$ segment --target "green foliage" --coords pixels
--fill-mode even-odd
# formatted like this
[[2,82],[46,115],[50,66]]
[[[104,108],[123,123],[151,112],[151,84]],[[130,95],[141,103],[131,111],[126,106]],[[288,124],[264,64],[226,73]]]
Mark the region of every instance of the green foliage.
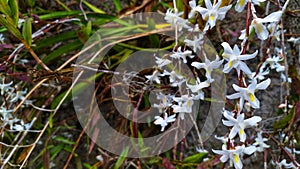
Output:
[[278,121],[274,123],[273,128],[277,130],[280,129],[282,130],[283,129],[287,127],[292,121],[292,120],[294,113],[294,108],[292,108],[287,115],[286,115],[281,119]]
[[28,18],[24,21],[22,29],[22,34],[24,39],[30,47],[32,44],[32,19],[30,18]]
[[120,168],[122,164],[125,160],[128,153],[129,149],[127,146],[123,151],[118,159],[115,164],[114,169],[116,169]]
[[198,163],[202,162],[204,158],[209,154],[207,153],[198,153],[191,155],[185,158],[185,160],[184,158],[182,162],[187,163]]

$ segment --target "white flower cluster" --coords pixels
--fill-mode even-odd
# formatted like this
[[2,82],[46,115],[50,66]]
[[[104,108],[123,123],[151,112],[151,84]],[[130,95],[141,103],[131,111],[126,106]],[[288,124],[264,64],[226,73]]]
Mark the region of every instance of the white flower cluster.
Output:
[[[29,130],[30,124],[25,124],[23,120],[19,119],[12,114],[15,104],[24,99],[25,99],[24,95],[28,92],[26,90],[22,91],[17,89],[18,88],[17,86],[13,87],[13,82],[5,83],[5,78],[0,76],[0,82],[1,80],[0,89],[0,104],[1,102],[0,109],[0,114],[1,128],[6,128],[4,127],[9,126],[9,130],[18,131],[20,131]],[[32,102],[28,100],[27,100],[23,103],[28,104]]]
[[[259,5],[266,0],[237,0],[235,4],[235,11],[242,12],[247,4],[251,14],[252,12],[252,20],[249,20],[248,28],[249,32],[246,34],[246,29],[242,31],[239,39],[244,40],[241,43],[242,50],[236,43],[232,48],[229,43],[225,42],[221,44],[223,48],[222,59],[217,55],[213,61],[205,57],[203,62],[193,60],[196,56],[202,50],[204,38],[207,31],[215,27],[217,21],[222,20],[226,17],[226,13],[231,9],[232,5],[225,6],[221,6],[222,0],[211,2],[211,0],[204,0],[205,7],[198,5],[195,0],[189,2],[190,8],[189,19],[200,16],[205,22],[204,28],[201,33],[197,24],[192,26],[188,19],[181,18],[182,13],[175,8],[174,13],[170,10],[167,11],[165,19],[173,27],[177,27],[176,31],[182,31],[184,28],[191,32],[193,39],[184,38],[185,47],[180,47],[166,58],[156,58],[159,69],[173,62],[170,60],[177,60],[186,64],[191,62],[187,60],[192,60],[191,66],[198,70],[203,69],[205,72],[206,81],[202,81],[198,78],[196,78],[195,84],[188,84],[189,80],[175,70],[169,72],[164,70],[164,73],[154,72],[151,76],[147,76],[148,81],[154,81],[159,84],[161,80],[160,77],[167,76],[172,86],[176,86],[180,89],[186,89],[188,94],[183,94],[179,97],[171,94],[166,94],[160,93],[156,98],[162,101],[155,105],[159,110],[162,115],[155,118],[154,124],[161,125],[162,132],[168,124],[174,122],[178,116],[184,121],[185,114],[193,112],[192,106],[197,99],[204,99],[204,94],[203,89],[209,87],[213,80],[211,73],[222,65],[224,61],[226,62],[223,69],[223,73],[228,74],[234,69],[240,83],[232,85],[236,93],[226,96],[227,99],[237,101],[236,110],[229,111],[224,109],[223,113],[224,119],[222,121],[225,126],[229,127],[229,133],[224,136],[215,138],[221,139],[223,143],[221,150],[213,150],[214,153],[222,155],[220,159],[225,164],[227,161],[237,169],[243,168],[242,159],[245,154],[250,155],[256,152],[262,152],[270,147],[265,142],[269,140],[263,137],[263,131],[257,131],[257,135],[254,140],[248,139],[245,130],[257,127],[262,119],[260,116],[252,116],[252,110],[261,108],[259,99],[254,94],[259,90],[265,90],[270,86],[271,82],[270,78],[265,78],[273,69],[281,73],[282,81],[290,82],[289,78],[284,75],[285,67],[278,63],[283,60],[281,49],[276,49],[278,52],[273,56],[268,53],[263,63],[259,66],[257,71],[253,71],[247,66],[247,61],[258,56],[258,50],[250,54],[246,54],[245,46],[245,41],[248,41],[248,37],[253,29],[259,39],[263,41],[269,38],[275,37],[277,41],[281,41],[278,23],[280,22],[288,1],[284,5],[282,10],[276,11],[262,18],[258,17],[255,10],[254,5]],[[288,168],[299,167],[291,163],[287,163],[285,159],[280,162],[274,163],[275,165]],[[235,143],[237,135],[239,138],[239,143]],[[186,46],[190,47],[192,51],[186,49]],[[169,112],[171,107],[173,111],[173,114]],[[186,83],[186,88],[182,86]],[[170,67],[177,67],[173,65]]]

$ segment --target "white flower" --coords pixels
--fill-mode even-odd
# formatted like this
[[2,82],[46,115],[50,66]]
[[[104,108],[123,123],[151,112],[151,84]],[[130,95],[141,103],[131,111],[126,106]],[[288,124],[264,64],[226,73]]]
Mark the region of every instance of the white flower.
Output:
[[200,36],[194,36],[194,39],[193,40],[185,39],[184,42],[186,45],[192,48],[194,52],[198,52],[197,51],[198,48],[200,51],[201,47],[201,46],[203,43],[204,36],[201,34],[198,35]]
[[225,73],[229,73],[232,68],[235,68],[239,76],[240,70],[241,70],[246,74],[250,75],[252,73],[248,66],[242,61],[251,59],[257,56],[258,51],[252,54],[247,54],[241,55],[241,52],[237,45],[235,45],[233,49],[230,46],[227,42],[223,42],[221,45],[223,46],[224,50],[223,54],[222,55],[225,60],[229,62],[225,64],[223,71]]
[[196,147],[196,151],[200,153],[208,153],[208,151],[199,147]]
[[233,127],[230,132],[229,137],[231,139],[233,139],[236,135],[237,134],[239,135],[240,139],[241,142],[245,142],[246,138],[246,135],[244,129],[254,126],[256,126],[258,122],[259,122],[263,119],[262,118],[258,116],[254,116],[250,118],[245,120],[244,117],[245,116],[244,113],[240,114],[239,113],[235,119],[233,115],[233,114],[228,112],[226,109],[223,113],[224,117],[228,120],[222,120],[222,121],[224,125],[229,127]]
[[18,100],[24,100],[25,99],[24,95],[27,93],[27,89],[23,90],[25,91],[18,91],[20,90],[16,91],[16,93],[12,95],[12,100],[11,98],[10,102],[16,102]]
[[195,85],[189,85],[187,82],[186,84],[189,89],[194,93],[197,93],[197,96],[194,97],[198,97],[203,100],[204,98],[204,94],[202,90],[202,89],[207,87],[210,86],[210,83],[206,82],[201,82],[199,78],[197,76],[196,83]]
[[300,151],[295,149],[294,147],[293,150],[287,147],[284,148],[290,153],[299,154],[300,154]]
[[[248,1],[249,0],[238,0],[236,6],[235,4],[235,9],[237,12],[241,12],[245,9],[244,8],[246,5]],[[250,0],[251,3],[254,4],[258,5],[260,2],[264,2],[266,0]]]
[[[280,41],[281,39],[281,30],[280,32],[281,28],[280,25],[279,25],[276,23],[272,23],[270,24],[269,24],[267,28],[268,28],[269,32],[272,33],[275,28],[276,28],[276,29],[273,35],[273,38],[276,38],[277,41]],[[283,30],[283,32],[286,32],[286,30]]]
[[187,30],[190,32],[196,33],[197,32],[201,32],[200,28],[199,30],[199,26],[200,25],[196,24],[194,26]]
[[168,117],[168,114],[166,113],[164,113],[164,118],[160,117],[161,116],[157,116],[153,117],[156,119],[154,122],[155,125],[161,125],[161,131],[164,131],[165,127],[169,124],[168,123],[174,122],[176,120],[175,116],[177,115],[175,114],[174,114]]
[[258,152],[263,152],[264,150],[265,149],[271,147],[265,143],[264,142],[269,140],[267,138],[263,138],[262,136],[262,132],[258,132],[257,135],[257,137],[255,139],[255,143],[252,145],[257,146],[258,146],[257,149]]
[[171,86],[181,86],[181,84],[186,80],[183,78],[184,77],[180,75],[174,71],[169,72],[165,70],[164,71],[160,76],[169,76],[169,81],[171,84]]
[[8,110],[4,107],[2,106],[0,110],[0,113],[2,116],[1,120],[5,121],[6,120],[7,120],[12,117],[11,112],[13,112],[13,110]]
[[5,40],[2,33],[1,35],[0,33],[0,43],[3,44],[4,44],[4,40]]
[[194,63],[190,64],[198,69],[205,69],[206,73],[205,75],[207,79],[207,82],[210,83],[214,81],[215,80],[211,78],[211,74],[213,70],[218,68],[223,62],[223,60],[220,61],[219,57],[217,55],[215,60],[211,62],[210,60],[205,57],[205,63],[193,62]]
[[201,15],[203,19],[207,21],[207,23],[204,29],[204,30],[208,30],[210,27],[210,29],[214,27],[216,23],[217,20],[222,20],[224,19],[227,12],[231,7],[233,5],[230,5],[219,8],[222,2],[221,0],[219,1],[213,6],[210,0],[205,0],[205,2],[206,8],[201,7],[199,6],[195,7],[194,11],[195,10],[198,11]]
[[6,84],[4,83],[0,84],[1,95],[5,94],[3,93],[5,92],[11,87],[9,86],[13,84],[12,80],[11,82]]
[[279,56],[275,56],[267,58],[265,62],[263,63],[262,67],[264,68],[268,65],[270,65],[271,70],[272,69],[276,69],[277,72],[281,72],[285,70],[285,67],[279,64],[278,62],[282,61],[283,59]]
[[176,103],[177,101],[177,106],[176,104],[172,105],[173,111],[175,113],[179,113],[180,118],[183,120],[184,118],[184,114],[187,113],[191,113],[192,111],[192,107],[194,103],[193,99],[195,98],[192,97],[187,95],[183,95],[180,97],[173,97],[173,99]]
[[148,80],[145,82],[150,82],[148,81],[153,82],[154,81],[158,84],[160,84],[160,79],[159,78],[160,72],[157,70],[156,70],[151,74],[153,75],[145,75],[145,76]]
[[21,28],[22,25],[25,21],[25,19],[19,18],[18,21],[18,28]]
[[257,72],[253,72],[251,78],[250,76],[251,79],[256,78],[260,80],[264,80],[266,75],[270,74],[269,73],[269,71],[267,68],[265,71],[263,65],[259,70],[258,74],[255,73]]
[[253,19],[250,26],[250,31],[253,27],[254,28],[257,35],[260,40],[266,40],[268,38],[269,34],[269,33],[265,25],[263,25],[263,23],[267,23],[278,22],[280,19],[282,15],[282,11],[276,11],[278,12],[274,12],[264,18],[257,18]]
[[177,50],[177,52],[173,51],[173,54],[169,57],[171,57],[175,59],[181,59],[179,58],[183,59],[183,62],[186,63],[187,63],[186,57],[193,58],[194,56],[192,55],[192,51],[187,50],[183,51],[181,49],[181,45]]
[[162,67],[171,63],[173,62],[167,59],[162,59],[158,57],[154,57],[156,58],[156,61],[155,61],[158,66],[158,68],[162,68]]
[[226,147],[226,145],[223,145],[222,148],[222,150],[212,150],[214,153],[222,155],[220,159],[222,163],[223,162],[224,163],[230,159],[230,161],[235,165],[233,166],[237,169],[241,169],[243,168],[243,164],[242,163],[241,158],[243,154],[247,154],[249,155],[255,152],[256,148],[253,146],[245,147],[244,145],[240,146],[233,147],[235,148],[233,149],[227,150]]
[[[284,159],[280,162],[277,162],[276,160],[276,164],[274,165],[276,165],[278,169],[282,169],[283,167],[286,168],[295,168],[296,169],[296,168],[292,162],[288,163],[287,164],[286,159]],[[272,163],[273,164],[274,164],[273,160]]]
[[164,112],[163,111],[163,109],[167,108],[172,105],[172,96],[170,95],[166,95],[162,93],[158,93],[156,98],[161,102],[158,104],[156,104],[156,103],[152,106],[158,108],[160,113]]
[[173,13],[171,9],[168,9],[166,13],[166,15],[164,19],[169,23],[170,23],[172,27],[174,27],[178,26],[178,31],[181,31],[183,27],[184,28],[188,28],[187,29],[191,27],[187,25],[188,21],[189,20],[186,20],[180,17],[183,13],[184,12],[179,12],[179,14],[177,9],[173,10],[176,12]]
[[190,2],[189,0],[189,4],[191,8],[191,10],[188,16],[188,18],[190,18],[194,17],[197,11],[196,9],[197,5],[196,7],[196,1],[195,0],[191,0]]
[[238,92],[227,96],[228,99],[233,99],[240,98],[240,111],[242,111],[244,103],[244,100],[246,100],[250,103],[251,107],[256,108],[254,109],[260,108],[260,103],[259,101],[254,94],[257,90],[264,90],[270,85],[271,81],[272,80],[268,79],[258,84],[256,79],[253,79],[251,84],[246,88],[237,86],[238,85],[233,84],[233,86],[234,90]]
[[285,77],[287,76],[283,73],[281,73],[280,76],[280,78],[282,82],[286,82],[291,83],[292,81],[293,80],[289,77]]
[[25,124],[23,120],[21,120],[21,124],[15,124],[12,128],[12,130],[19,131],[29,130],[30,126],[30,123]]

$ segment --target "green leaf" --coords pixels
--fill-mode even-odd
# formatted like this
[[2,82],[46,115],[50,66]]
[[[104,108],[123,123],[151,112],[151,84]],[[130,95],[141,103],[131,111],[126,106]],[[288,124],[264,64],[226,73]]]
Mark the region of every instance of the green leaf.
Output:
[[51,156],[50,158],[51,160],[52,161],[53,161],[57,155],[61,153],[62,149],[64,148],[64,144],[62,142],[60,145],[59,143],[56,147],[55,145],[53,148],[50,149],[51,154],[50,152]]
[[155,157],[151,157],[151,158],[147,163],[147,164],[152,165],[157,165],[162,163],[162,158],[158,156],[153,156]]
[[118,12],[120,12],[122,9],[121,1],[119,0],[113,0],[113,1]]
[[71,144],[72,145],[76,143],[68,140],[68,139],[61,136],[57,136],[53,138],[54,140],[67,144]]
[[42,20],[46,20],[59,18],[63,18],[65,17],[77,15],[83,13],[80,11],[76,11],[72,10],[74,11],[57,11],[53,12],[53,11],[50,13],[43,15],[42,15],[38,17]]
[[176,6],[178,10],[179,11],[183,11],[183,9],[184,5],[182,0],[176,0]]
[[31,18],[27,18],[23,24],[22,33],[24,39],[27,43],[30,47],[32,43],[32,20]]
[[81,27],[82,28],[78,31],[77,35],[78,33],[78,37],[81,42],[84,43],[88,40],[92,30],[92,23],[90,20],[85,27],[85,25]]
[[128,153],[129,149],[129,147],[126,147],[121,154],[116,163],[114,167],[114,169],[119,169],[124,161]]
[[52,128],[53,126],[53,113],[51,111],[49,119],[49,127]]
[[82,1],[84,5],[85,5],[94,12],[101,14],[105,14],[107,12],[105,12],[102,10],[101,10],[93,5],[84,0]]
[[293,117],[294,113],[294,108],[292,108],[289,112],[288,114],[278,121],[274,123],[273,128],[277,130],[279,129],[283,129],[289,125],[292,121],[291,121]]
[[0,24],[1,24],[6,27],[9,32],[10,32],[16,37],[21,40],[22,38],[23,40],[23,37],[19,30],[13,25],[14,24],[8,21],[1,15],[0,16]]
[[80,40],[76,40],[72,42],[60,47],[52,52],[44,58],[41,60],[45,63],[49,63],[48,62],[58,59],[61,56],[66,53],[70,53],[68,52],[73,51],[82,47],[82,42],[81,44]]
[[70,31],[55,35],[55,36],[48,37],[44,39],[38,40],[34,43],[37,45],[37,46],[33,48],[35,50],[47,47],[51,47],[53,45],[60,42],[64,42],[71,39],[76,39],[77,37],[77,33],[74,29],[74,31]]
[[205,157],[206,157],[208,153],[196,153],[198,154],[194,154],[190,156],[189,156],[182,160],[184,161],[181,162],[190,163],[201,163]]
[[15,26],[16,27],[18,26],[19,14],[19,9],[17,0],[9,0],[8,3],[10,7],[11,13],[10,15],[12,19]]
[[8,4],[8,1],[6,0],[0,0],[0,12],[1,12],[7,16],[11,16],[11,10]]
[[26,4],[30,7],[32,7],[30,8],[34,7],[35,3],[35,0],[26,0]]

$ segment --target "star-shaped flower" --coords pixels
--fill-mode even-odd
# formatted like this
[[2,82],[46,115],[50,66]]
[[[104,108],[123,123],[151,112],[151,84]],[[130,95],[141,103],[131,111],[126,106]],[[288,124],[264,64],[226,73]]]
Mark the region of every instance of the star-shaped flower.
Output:
[[155,57],[156,59],[156,61],[155,61],[159,68],[163,68],[162,67],[171,63],[173,62],[167,59],[163,59],[159,57]]
[[172,27],[176,27],[176,26],[178,27],[178,31],[180,31],[184,28],[188,29],[191,27],[189,26],[188,25],[188,20],[186,20],[180,17],[183,13],[184,12],[179,12],[179,14],[177,9],[174,10],[174,14],[171,9],[168,9],[166,13],[166,15],[164,19],[169,23],[170,23]]
[[204,41],[204,37],[203,34],[199,34],[199,36],[194,36],[193,40],[187,39],[184,40],[185,44],[193,49],[194,53],[195,51],[196,53],[198,48],[200,50],[201,49],[201,45],[202,45]]
[[196,84],[194,85],[186,84],[189,89],[194,93],[198,93],[197,94],[195,97],[203,100],[204,98],[204,91],[203,93],[202,89],[207,87],[210,86],[210,83],[206,82],[201,82],[199,78],[196,79]]
[[279,56],[275,56],[267,58],[265,62],[263,63],[262,67],[264,68],[268,65],[269,65],[271,69],[275,69],[277,72],[281,72],[285,70],[285,67],[279,64],[278,62],[282,61],[283,59]]
[[222,155],[220,159],[222,163],[223,162],[224,163],[228,161],[228,159],[232,162],[235,168],[236,169],[242,169],[243,167],[243,165],[241,159],[242,155],[245,154],[249,155],[255,152],[256,150],[257,149],[253,146],[245,147],[244,145],[240,146],[236,146],[233,148],[229,150],[226,149],[226,145],[223,145],[222,148],[222,150],[212,150],[214,153]]
[[194,103],[194,97],[192,97],[187,95],[183,95],[180,97],[174,97],[173,100],[178,103],[172,106],[173,110],[174,111],[172,112],[179,113],[180,118],[183,120],[184,118],[184,114],[187,113],[191,113],[192,111],[192,107]]
[[158,70],[154,70],[156,71],[153,71],[152,75],[145,75],[145,76],[148,80],[145,82],[150,82],[148,81],[153,82],[154,81],[158,84],[160,84],[160,80],[159,77],[161,74]]
[[244,100],[246,100],[250,103],[251,107],[256,108],[254,109],[260,108],[260,103],[259,101],[254,94],[257,90],[264,90],[270,85],[271,81],[272,80],[268,79],[264,81],[257,84],[257,80],[255,78],[251,81],[253,82],[246,88],[237,86],[238,85],[233,84],[233,86],[234,90],[238,92],[227,96],[228,99],[233,99],[240,98],[240,111],[242,111],[244,103]]
[[164,131],[165,127],[169,124],[168,123],[174,122],[176,120],[175,116],[176,118],[176,114],[174,114],[168,117],[168,114],[166,113],[164,113],[164,118],[160,117],[161,116],[157,116],[153,117],[156,119],[154,122],[155,125],[161,125],[161,131]]
[[0,84],[0,88],[1,92],[0,94],[3,95],[5,91],[6,92],[8,90],[13,83],[14,82],[9,82],[11,83],[4,84],[6,83]]
[[185,64],[186,62],[187,64],[187,59],[186,59],[187,57],[192,58],[195,56],[193,54],[192,56],[192,51],[188,50],[181,50],[181,46],[176,50],[178,51],[173,51],[173,54],[169,56],[175,59],[179,59],[181,58]]
[[218,56],[215,57],[217,58],[213,61],[211,61],[205,57],[205,63],[195,62],[194,61],[191,65],[197,68],[198,69],[205,69],[206,73],[205,75],[207,79],[207,82],[210,83],[214,81],[215,80],[211,78],[211,74],[213,70],[218,68],[223,62],[223,60],[220,60]]
[[229,73],[232,68],[235,68],[239,76],[240,70],[249,75],[251,75],[252,72],[251,71],[248,67],[248,66],[242,61],[251,59],[257,56],[258,51],[255,52],[255,53],[248,55],[250,54],[244,54],[242,55],[240,50],[236,44],[233,49],[230,46],[227,42],[224,42],[220,45],[222,45],[224,49],[224,53],[222,55],[225,60],[229,62],[225,64],[223,71],[225,73]]
[[[257,18],[253,19],[250,26],[250,30],[252,30],[254,28],[257,35],[260,40],[266,40],[268,38],[269,34],[269,32],[267,28],[264,24],[265,23],[269,23],[278,22],[280,19],[282,15],[282,11],[276,11],[278,12],[274,12],[264,18]],[[244,39],[245,37],[245,32],[243,29],[241,36],[240,35],[239,39]]]
[[[249,0],[238,0],[236,5],[235,6],[235,10],[238,12],[242,12],[244,9],[248,1]],[[254,4],[258,5],[260,3],[266,1],[264,0],[250,0],[251,3]]]
[[262,133],[260,132],[257,133],[257,138],[255,138],[255,143],[252,145],[257,146],[258,146],[257,149],[258,152],[263,152],[264,150],[265,149],[271,147],[265,143],[264,142],[269,140],[267,138],[263,138],[262,135]]
[[229,127],[233,127],[230,132],[229,137],[231,139],[232,139],[238,134],[241,142],[245,142],[246,138],[246,135],[244,129],[254,126],[256,126],[258,122],[259,122],[263,119],[262,118],[258,116],[254,116],[250,118],[245,120],[245,116],[244,113],[240,114],[238,114],[236,118],[232,115],[234,114],[226,110],[225,109],[223,113],[224,117],[228,120],[222,120],[222,121],[224,125]]
[[206,8],[205,8],[198,6],[194,7],[194,10],[198,11],[201,15],[203,19],[207,21],[207,23],[204,30],[208,30],[210,27],[210,29],[214,27],[216,23],[217,20],[222,20],[224,19],[227,12],[231,7],[232,5],[225,6],[220,8],[220,6],[222,2],[221,0],[219,1],[214,5],[213,6],[210,0],[205,0],[205,2]]

